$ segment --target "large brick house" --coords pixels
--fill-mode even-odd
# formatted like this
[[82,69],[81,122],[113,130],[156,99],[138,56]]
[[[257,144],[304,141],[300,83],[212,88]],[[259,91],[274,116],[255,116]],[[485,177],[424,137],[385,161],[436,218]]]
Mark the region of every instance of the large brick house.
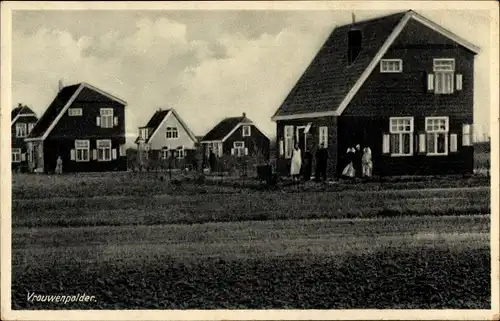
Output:
[[293,145],[298,143],[302,151],[310,151],[313,155],[319,143],[327,145],[329,156],[327,171],[330,178],[338,177],[346,164],[344,157],[347,149],[358,144],[370,147],[373,155],[373,174],[378,175],[428,175],[473,173],[473,154],[472,139],[474,59],[479,50],[476,46],[411,10],[337,27],[333,31],[272,118],[276,123],[279,154],[277,161],[278,170],[284,174],[288,173]]
[[57,158],[61,157],[63,164],[63,172],[84,172],[123,171],[127,169],[125,147],[125,110],[126,102],[87,83],[81,83],[61,88],[57,95],[36,124],[26,140],[28,153],[29,167],[32,171],[50,173],[55,171]]
[[33,129],[38,119],[35,113],[27,106],[20,104],[12,110],[11,115],[11,151],[12,155],[11,162],[12,166],[11,167],[13,171],[28,171],[28,160],[26,148],[25,139]]

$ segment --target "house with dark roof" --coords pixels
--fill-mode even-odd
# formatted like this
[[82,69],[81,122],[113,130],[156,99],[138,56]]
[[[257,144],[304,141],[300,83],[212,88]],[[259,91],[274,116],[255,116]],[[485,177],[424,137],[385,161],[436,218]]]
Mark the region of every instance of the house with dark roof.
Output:
[[229,117],[222,120],[205,135],[201,141],[202,149],[204,156],[208,156],[212,150],[216,157],[229,156],[241,157],[244,156],[260,156],[268,159],[269,153],[270,140],[246,115],[244,112],[240,117]]
[[11,115],[11,165],[12,171],[21,171],[23,172],[28,170],[28,157],[24,140],[32,130],[38,120],[36,115],[29,107],[19,103],[18,106],[12,110]]
[[279,154],[277,161],[278,170],[284,174],[288,174],[293,145],[298,144],[302,151],[314,153],[320,144],[326,145],[329,154],[327,172],[330,178],[339,177],[347,162],[344,157],[348,148],[358,145],[372,149],[373,175],[419,175],[464,174],[473,173],[473,151],[472,142],[474,59],[479,50],[476,46],[412,10],[336,27],[330,34],[317,54],[287,96],[272,118],[276,123]]
[[29,156],[29,166],[33,171],[49,173],[54,172],[58,156],[63,160],[63,172],[85,172],[122,171],[127,170],[125,146],[125,110],[126,102],[106,92],[87,83],[80,83],[60,88],[58,93],[34,127],[29,136],[25,139]]
[[195,158],[195,154],[197,147],[198,139],[187,125],[174,109],[159,109],[154,113],[145,126],[139,127],[139,134],[135,142],[138,148],[138,160],[139,164],[143,164],[147,161],[159,162],[166,166],[174,168],[187,167],[191,167]]

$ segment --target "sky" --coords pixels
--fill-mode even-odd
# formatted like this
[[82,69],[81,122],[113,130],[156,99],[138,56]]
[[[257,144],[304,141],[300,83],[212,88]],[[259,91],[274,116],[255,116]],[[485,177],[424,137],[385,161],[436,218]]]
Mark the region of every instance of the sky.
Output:
[[[275,136],[275,125],[270,119],[310,62],[335,26],[352,22],[351,11],[332,10],[312,11],[298,10],[292,11],[250,10],[146,11],[86,11],[14,11],[12,17],[12,104],[22,103],[29,105],[40,117],[58,92],[58,80],[62,79],[65,86],[85,81],[128,102],[126,113],[127,144],[132,144],[139,126],[143,126],[157,109],[174,108],[196,135],[203,135],[224,117],[238,116],[245,112],[263,132],[271,137]],[[467,10],[441,11],[415,10],[482,49],[475,61],[475,77],[474,111],[476,133],[482,138],[489,130],[490,93],[489,72],[489,10]],[[360,11],[355,12],[358,21],[399,11]]]

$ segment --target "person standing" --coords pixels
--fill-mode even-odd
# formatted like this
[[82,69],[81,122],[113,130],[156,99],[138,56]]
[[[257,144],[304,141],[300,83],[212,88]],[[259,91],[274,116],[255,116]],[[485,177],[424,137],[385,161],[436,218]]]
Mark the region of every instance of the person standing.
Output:
[[62,169],[63,171],[62,165],[63,167],[63,162],[60,156],[59,155],[56,161],[56,166],[55,173],[58,174],[62,174]]
[[355,172],[355,176],[361,178],[362,176],[362,153],[361,148],[359,144],[358,143],[355,147],[353,158],[353,164]]
[[368,178],[372,176],[372,170],[373,166],[372,159],[371,150],[369,147],[365,147],[363,150],[362,164],[363,170],[363,177],[367,177]]
[[326,173],[328,158],[328,152],[324,145],[325,144],[320,144],[316,152],[316,170],[315,175],[316,181],[320,181],[320,177],[324,183],[326,180]]
[[294,181],[298,180],[298,176],[299,177],[302,164],[302,160],[301,151],[298,145],[296,144],[293,151],[292,152],[292,156],[290,169],[290,173]]
[[210,172],[215,172],[216,168],[216,158],[215,154],[212,149],[211,149],[209,153],[209,162]]
[[343,177],[351,179],[355,177],[355,171],[353,163],[354,162],[355,148],[351,147],[349,147],[346,152],[346,165],[342,171],[342,175]]

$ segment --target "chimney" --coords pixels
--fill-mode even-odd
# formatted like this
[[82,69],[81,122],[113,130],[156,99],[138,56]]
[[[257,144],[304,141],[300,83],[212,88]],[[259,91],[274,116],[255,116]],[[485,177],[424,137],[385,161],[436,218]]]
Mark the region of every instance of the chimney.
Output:
[[58,91],[61,91],[64,86],[63,84],[63,80],[61,78],[58,83]]
[[246,117],[246,113],[244,111],[242,114],[242,117]]
[[352,13],[352,24],[356,23],[355,22],[355,15],[356,14]]

